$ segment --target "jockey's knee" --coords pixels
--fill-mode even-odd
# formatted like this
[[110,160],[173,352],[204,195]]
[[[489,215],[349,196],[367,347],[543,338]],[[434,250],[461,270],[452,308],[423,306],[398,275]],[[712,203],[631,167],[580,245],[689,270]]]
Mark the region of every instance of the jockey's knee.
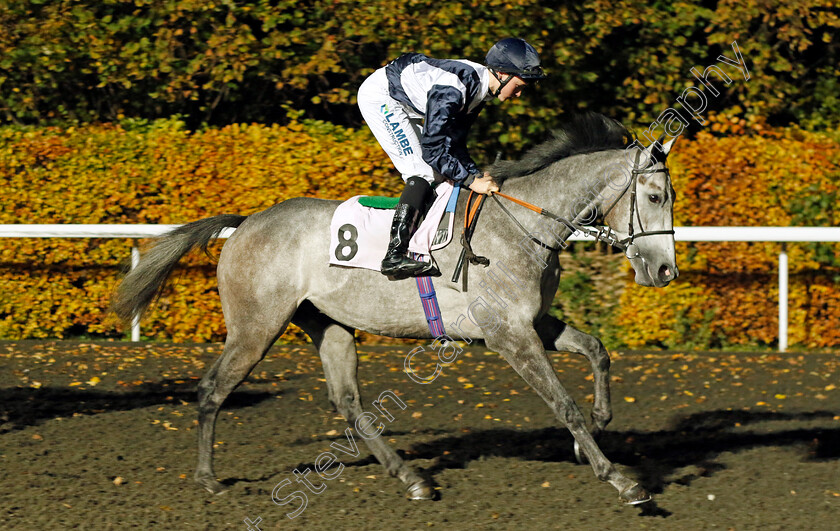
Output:
[[419,176],[412,176],[407,179],[405,188],[401,195],[400,202],[409,205],[418,211],[423,212],[431,196],[432,192],[431,184],[424,178]]

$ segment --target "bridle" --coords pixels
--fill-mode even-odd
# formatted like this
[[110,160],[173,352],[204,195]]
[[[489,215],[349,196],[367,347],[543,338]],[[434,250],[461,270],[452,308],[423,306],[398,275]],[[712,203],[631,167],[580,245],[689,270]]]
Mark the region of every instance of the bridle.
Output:
[[[630,216],[628,226],[628,237],[620,241],[618,246],[624,251],[627,258],[631,259],[639,256],[639,252],[637,247],[634,243],[635,238],[657,235],[674,235],[674,230],[645,231],[637,204],[637,187],[638,175],[643,174],[649,174],[664,173],[666,177],[666,183],[670,189],[671,183],[670,171],[664,163],[662,169],[637,169],[641,155],[637,152],[633,167],[631,181],[609,208],[605,210],[600,219],[605,220],[607,216],[628,190],[631,189],[630,208]],[[638,222],[641,231],[637,233],[634,232],[634,214]]]
[[[628,236],[620,240],[610,227],[605,226],[597,229],[577,222],[577,217],[573,220],[569,220],[544,209],[500,192],[493,193],[492,197],[500,207],[529,238],[539,245],[553,252],[559,252],[568,237],[579,231],[607,244],[622,250],[628,259],[638,258],[640,253],[634,239],[647,236],[675,234],[673,229],[668,230],[648,231],[644,229],[637,204],[637,187],[638,175],[647,174],[664,173],[669,185],[671,181],[670,172],[664,164],[662,169],[637,169],[640,157],[637,151],[630,181],[623,189],[618,197],[603,214],[596,219],[603,220],[630,189],[630,217],[628,227]],[[500,196],[564,225],[569,230],[569,234],[560,241],[561,246],[553,247],[533,236],[499,200],[496,196]],[[634,226],[634,215],[638,222],[640,231],[636,232]],[[584,209],[578,216],[582,215],[588,209]]]

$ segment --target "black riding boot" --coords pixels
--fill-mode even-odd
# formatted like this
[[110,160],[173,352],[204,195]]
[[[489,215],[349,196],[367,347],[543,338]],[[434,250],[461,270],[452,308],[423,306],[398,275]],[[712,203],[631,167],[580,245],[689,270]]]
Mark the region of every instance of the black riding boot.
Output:
[[420,213],[416,208],[401,202],[396,207],[391,230],[391,238],[386,255],[381,264],[381,273],[399,279],[422,276],[440,276],[440,272],[432,263],[415,260],[408,257],[407,252],[410,240],[420,223]]

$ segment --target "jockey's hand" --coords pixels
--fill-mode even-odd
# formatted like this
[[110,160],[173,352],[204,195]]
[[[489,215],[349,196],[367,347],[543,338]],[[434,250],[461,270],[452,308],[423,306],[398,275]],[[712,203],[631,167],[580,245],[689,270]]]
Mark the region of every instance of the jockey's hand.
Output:
[[485,172],[483,177],[474,179],[469,188],[473,191],[480,194],[491,195],[494,193],[499,191],[499,187],[493,180],[489,173],[490,172]]

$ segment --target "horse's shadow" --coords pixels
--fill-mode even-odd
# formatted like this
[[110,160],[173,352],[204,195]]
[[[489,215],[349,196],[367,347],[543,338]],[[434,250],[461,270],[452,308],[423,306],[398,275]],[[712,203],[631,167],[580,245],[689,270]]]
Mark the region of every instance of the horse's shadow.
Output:
[[[630,431],[605,431],[599,440],[599,446],[612,461],[632,468],[637,479],[650,493],[659,494],[670,484],[690,485],[697,478],[710,476],[727,467],[716,458],[725,451],[734,453],[760,447],[801,446],[805,461],[840,460],[840,428],[821,427],[793,429],[747,429],[747,425],[765,422],[794,422],[832,419],[837,414],[823,410],[795,413],[757,412],[715,410],[675,418],[668,429],[652,432]],[[456,435],[446,435],[424,443],[418,443],[398,452],[406,461],[430,459],[433,463],[418,472],[436,486],[434,477],[448,469],[463,469],[472,461],[493,457],[550,462],[576,462],[573,450],[573,438],[566,428],[552,428],[531,430],[496,429],[474,430]],[[655,501],[638,506],[640,516],[669,517],[673,512],[658,506]],[[361,467],[376,464],[375,457],[370,455],[344,464],[349,467]],[[222,482],[230,486],[242,481],[251,482],[244,478],[229,478]],[[389,432],[388,436],[416,436],[417,432]],[[314,467],[314,463],[299,463],[295,468],[300,470]],[[426,435],[440,435],[441,430],[425,430]],[[260,481],[277,474],[269,474]]]
[[[717,410],[677,418],[668,429],[652,432],[630,431],[605,431],[599,441],[599,446],[612,461],[632,467],[640,483],[653,493],[661,493],[667,485],[674,483],[688,485],[700,477],[707,477],[727,467],[716,460],[721,453],[741,451],[761,447],[802,446],[805,461],[840,460],[840,428],[816,428],[774,429],[764,427],[757,431],[745,427],[760,422],[787,422],[832,419],[837,413],[826,411],[791,413],[732,411]],[[404,454],[406,459],[433,459],[434,463],[424,471],[431,477],[446,469],[465,468],[470,461],[490,457],[501,457],[553,462],[562,461],[575,462],[572,435],[564,428],[546,428],[537,430],[519,431],[507,429],[476,430],[458,435],[442,437],[426,443],[415,444]],[[691,472],[678,475],[679,470],[694,466]]]
[[[62,417],[71,417],[75,415],[93,415],[106,412],[140,409],[151,406],[184,402],[193,403],[197,401],[197,381],[168,379],[160,381],[143,383],[127,391],[110,391],[90,389],[76,389],[64,387],[20,388],[0,388],[0,434],[40,424],[45,421]],[[255,405],[279,394],[275,392],[241,390],[232,394],[225,403],[226,408],[237,409]]]
[[[821,427],[792,429],[747,429],[748,425],[764,422],[795,422],[831,419],[837,414],[824,410],[794,413],[731,411],[716,410],[676,418],[668,429],[652,432],[630,431],[605,431],[599,440],[599,446],[612,461],[631,467],[640,483],[652,493],[661,493],[670,484],[689,485],[698,478],[710,476],[727,467],[716,458],[725,451],[734,453],[760,447],[800,446],[806,461],[840,460],[840,428]],[[406,460],[431,460],[432,464],[422,470],[421,474],[434,483],[434,477],[444,470],[466,468],[470,462],[491,457],[498,457],[547,462],[576,462],[571,434],[564,428],[550,428],[531,430],[496,429],[474,430],[456,435],[443,435],[442,430],[424,430],[425,435],[442,435],[428,442],[418,443],[397,452]],[[670,512],[650,503],[640,506],[642,516],[669,516]],[[376,464],[375,457],[369,455],[343,465],[350,467],[360,467]],[[416,436],[417,432],[389,432],[388,436]],[[223,483],[230,485],[247,480],[243,478],[230,478]],[[314,468],[314,463],[298,463],[295,469]],[[343,434],[334,438],[340,440]]]
[[[617,460],[635,468],[642,483],[656,492],[661,492],[666,485],[673,483],[688,485],[698,478],[710,476],[727,467],[715,459],[723,452],[734,452],[763,447],[800,447],[805,461],[823,461],[840,459],[840,428],[815,427],[803,428],[786,428],[784,423],[832,419],[837,413],[824,410],[792,413],[732,411],[718,410],[690,415],[676,419],[671,429],[656,432],[627,434],[636,439],[632,444],[622,446],[620,440],[611,439],[615,445],[610,447],[610,452],[615,452]],[[678,477],[674,476],[675,472],[693,464],[697,469]],[[776,422],[779,426],[763,426],[748,430],[747,426],[765,422]]]

